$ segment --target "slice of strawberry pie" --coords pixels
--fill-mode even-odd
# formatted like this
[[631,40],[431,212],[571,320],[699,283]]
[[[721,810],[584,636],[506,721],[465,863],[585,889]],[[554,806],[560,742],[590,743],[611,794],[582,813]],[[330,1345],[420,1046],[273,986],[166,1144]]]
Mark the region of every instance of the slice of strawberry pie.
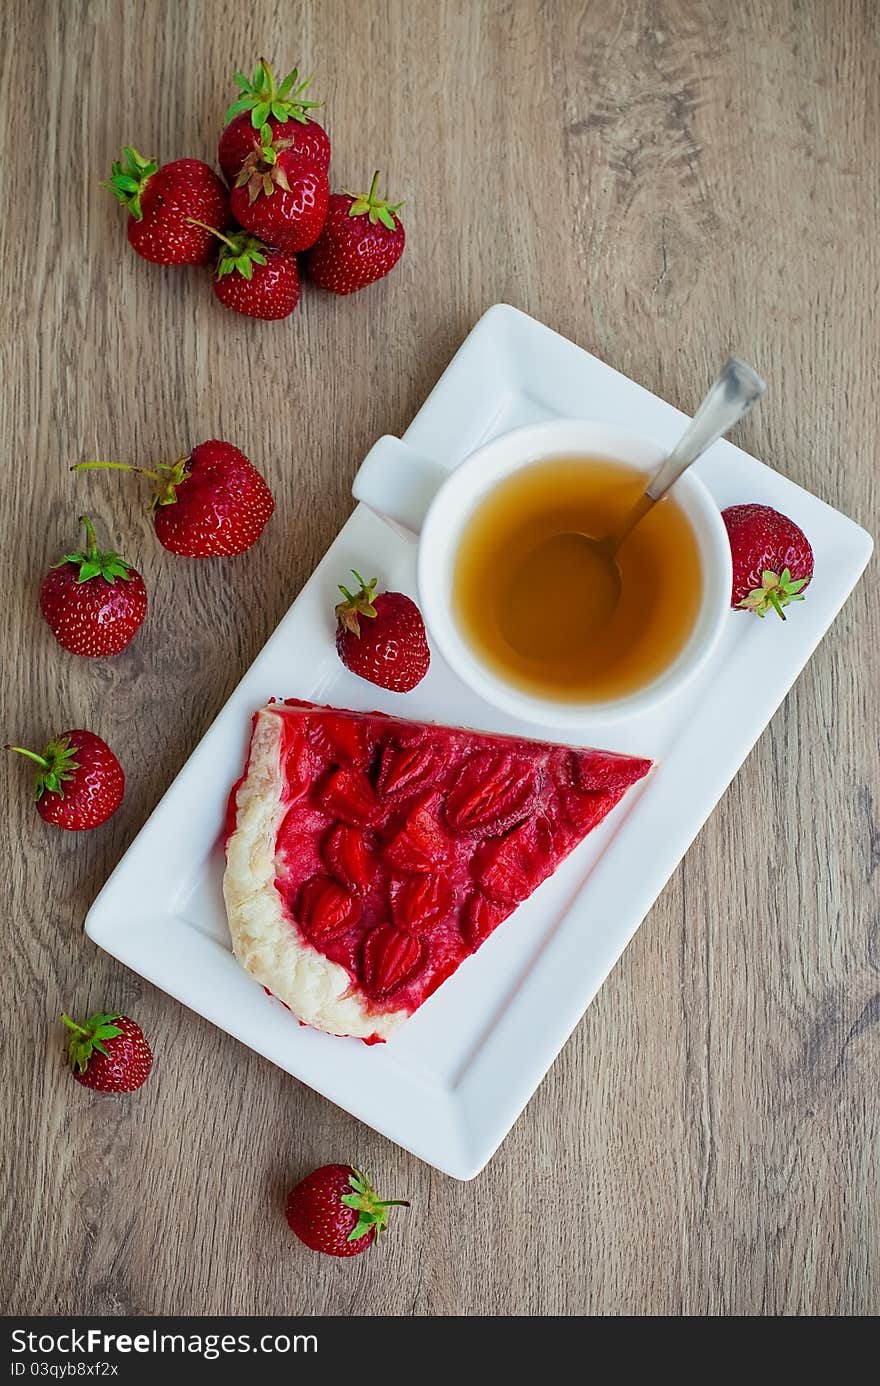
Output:
[[247,766],[231,795],[224,892],[234,951],[244,968],[307,1024],[332,1034],[386,1040],[538,886],[650,768],[649,760],[342,710],[289,700],[270,704],[256,713]]

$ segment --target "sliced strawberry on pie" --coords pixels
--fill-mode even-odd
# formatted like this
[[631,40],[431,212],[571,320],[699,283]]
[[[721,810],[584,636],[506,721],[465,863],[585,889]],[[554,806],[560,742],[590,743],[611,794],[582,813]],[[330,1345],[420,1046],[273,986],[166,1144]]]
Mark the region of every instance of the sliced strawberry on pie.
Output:
[[436,990],[541,883],[651,767],[647,759],[411,722],[381,714],[362,714],[291,700],[272,704],[257,712],[245,774],[232,791],[224,891],[235,954],[244,967],[304,1023],[334,1034],[384,1040]]

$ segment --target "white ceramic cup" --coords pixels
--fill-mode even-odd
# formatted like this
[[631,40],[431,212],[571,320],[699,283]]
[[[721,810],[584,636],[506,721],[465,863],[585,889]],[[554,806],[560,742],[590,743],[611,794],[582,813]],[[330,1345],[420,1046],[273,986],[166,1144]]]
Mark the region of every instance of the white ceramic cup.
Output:
[[667,454],[656,442],[613,425],[577,420],[552,420],[513,430],[482,446],[451,472],[391,435],[378,439],[354,479],[353,495],[399,530],[418,541],[417,569],[419,601],[430,639],[459,677],[487,702],[513,716],[545,725],[575,727],[604,724],[642,713],[681,690],[709,660],[721,633],[730,602],[732,567],[728,537],[717,505],[691,468],[674,484],[673,493],[695,532],[702,569],[702,599],[692,632],[684,648],[658,676],[637,690],[607,701],[561,701],[531,694],[506,681],[481,658],[460,629],[452,607],[453,578],[460,538],[476,506],[503,480],[523,467],[562,456],[605,457],[642,472],[654,470]]

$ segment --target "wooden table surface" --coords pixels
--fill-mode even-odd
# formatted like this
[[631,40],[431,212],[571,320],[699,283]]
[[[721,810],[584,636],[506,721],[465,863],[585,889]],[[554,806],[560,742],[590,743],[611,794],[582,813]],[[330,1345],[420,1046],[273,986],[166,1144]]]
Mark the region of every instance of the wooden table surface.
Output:
[[[869,528],[876,528],[878,481],[878,33],[873,0],[592,0],[281,0],[6,1],[0,19],[5,199],[0,370],[3,450],[4,735],[30,744],[65,726],[93,726],[117,748],[128,772],[127,798],[112,823],[88,836],[61,834],[36,818],[22,763],[8,763],[5,933],[0,1304],[7,1312],[396,1314],[857,1314],[880,1310],[878,1058],[880,963],[877,563],[872,566],[494,1161],[468,1185],[433,1172],[97,951],[81,934],[87,906],[351,510],[350,479],[376,436],[403,430],[477,316],[499,299],[518,305],[681,407],[691,410],[725,352],[736,348],[768,375],[772,389],[737,441]],[[259,324],[221,310],[203,272],[153,268],[127,249],[123,214],[99,185],[124,140],[151,154],[212,158],[233,71],[263,55],[317,73],[338,186],[362,183],[377,165],[406,206],[407,254],[388,282],[346,301],[309,291],[289,324]],[[88,455],[167,460],[206,436],[228,436],[263,468],[277,496],[277,516],[247,561],[189,562],[156,544],[137,484],[66,470]],[[62,653],[39,618],[36,586],[47,563],[71,545],[84,508],[145,573],[152,615],[129,652],[90,663]],[[342,1264],[310,1255],[287,1234],[280,1203],[289,1181],[325,1159],[356,1159],[411,1204],[380,1251]],[[155,1044],[156,1073],[138,1096],[116,1102],[77,1088],[63,1070],[59,1012],[108,1006],[135,1014]]]

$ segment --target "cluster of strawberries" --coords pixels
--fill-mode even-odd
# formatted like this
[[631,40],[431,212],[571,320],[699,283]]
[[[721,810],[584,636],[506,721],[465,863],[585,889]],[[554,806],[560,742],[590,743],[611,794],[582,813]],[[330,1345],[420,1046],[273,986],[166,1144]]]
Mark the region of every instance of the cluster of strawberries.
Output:
[[217,157],[228,188],[208,163],[187,157],[160,166],[127,145],[106,186],[129,211],[128,240],[142,258],[164,265],[206,265],[215,260],[214,293],[225,306],[252,317],[278,320],[291,315],[300,297],[299,254],[306,273],[316,284],[336,294],[350,294],[387,275],[403,253],[406,234],[397,213],[402,203],[391,205],[377,194],[378,172],[367,193],[330,193],[328,174],[332,146],[326,132],[309,113],[320,104],[305,98],[310,79],[300,82],[296,68],[277,84],[270,64],[261,59],[251,80],[240,72],[234,76],[241,93],[226,114]]
[[[245,552],[257,541],[274,510],[274,498],[263,476],[238,448],[217,439],[197,445],[189,455],[148,470],[121,463],[83,462],[72,468],[106,467],[140,473],[154,482],[153,514],[156,536],[168,551],[186,557],[234,556]],[[117,552],[100,550],[91,519],[81,516],[87,539],[81,550],[63,555],[42,579],[39,597],[40,609],[58,643],[70,653],[94,658],[113,656],[126,649],[143,623],[147,612],[147,591],[142,575]],[[120,763],[106,742],[89,730],[74,728],[52,738],[40,754],[23,747],[6,745],[36,764],[37,811],[45,821],[75,832],[100,826],[115,812],[124,797],[125,776]]]

